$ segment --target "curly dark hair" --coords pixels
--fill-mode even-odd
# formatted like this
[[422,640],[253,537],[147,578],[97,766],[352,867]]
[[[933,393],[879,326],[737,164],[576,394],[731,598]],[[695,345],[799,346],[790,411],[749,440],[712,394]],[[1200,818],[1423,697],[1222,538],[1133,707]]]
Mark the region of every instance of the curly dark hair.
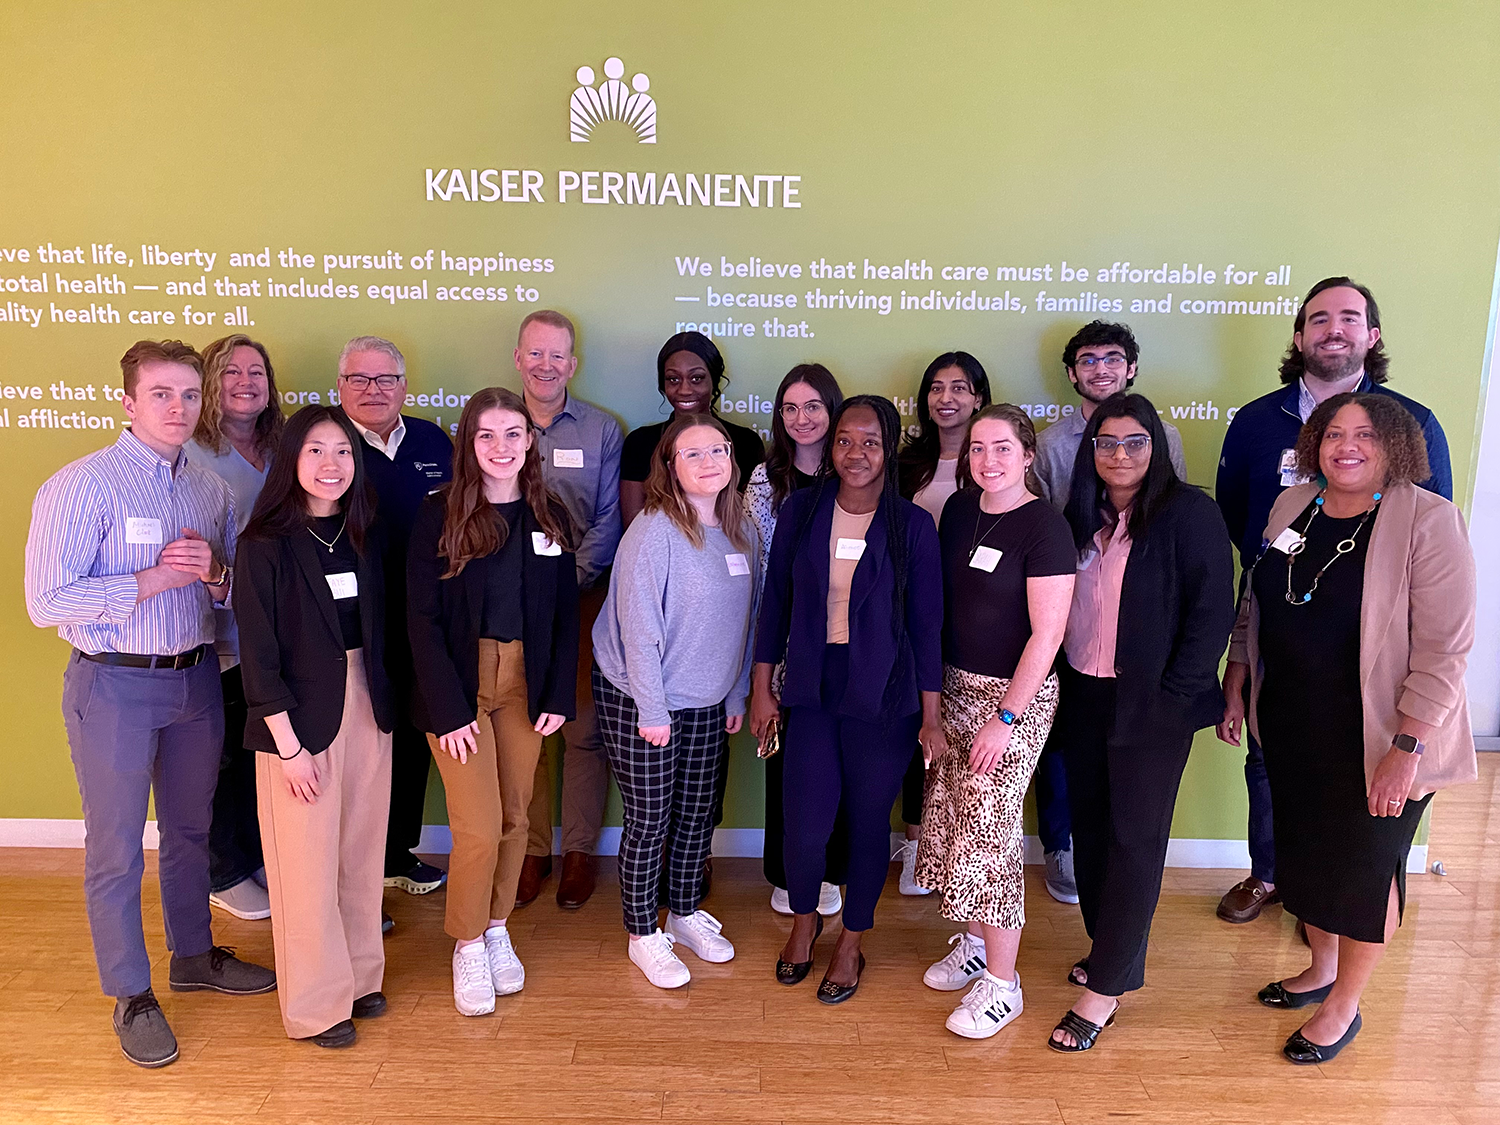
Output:
[[1072,370],[1076,365],[1077,352],[1083,347],[1115,345],[1120,347],[1125,354],[1128,365],[1135,365],[1139,358],[1139,346],[1130,328],[1125,324],[1095,320],[1084,326],[1066,344],[1062,357],[1065,368]]
[[[1306,305],[1321,292],[1334,288],[1350,288],[1361,294],[1366,303],[1366,323],[1369,328],[1381,329],[1381,322],[1379,308],[1370,290],[1345,275],[1322,279],[1310,289],[1299,306],[1294,323],[1294,336],[1304,330],[1306,318]],[[1367,352],[1364,364],[1365,372],[1375,384],[1384,384],[1388,378],[1389,356],[1385,349],[1385,342],[1383,336]],[[1303,376],[1305,367],[1304,358],[1294,339],[1281,362],[1279,371],[1282,384],[1294,383]]]
[[1388,395],[1364,393],[1342,393],[1328,398],[1314,410],[1300,431],[1295,448],[1299,473],[1318,477],[1321,473],[1320,453],[1325,432],[1339,410],[1348,405],[1361,406],[1369,417],[1377,440],[1387,460],[1387,486],[1396,482],[1415,483],[1427,480],[1431,474],[1424,435],[1415,418],[1398,400]]

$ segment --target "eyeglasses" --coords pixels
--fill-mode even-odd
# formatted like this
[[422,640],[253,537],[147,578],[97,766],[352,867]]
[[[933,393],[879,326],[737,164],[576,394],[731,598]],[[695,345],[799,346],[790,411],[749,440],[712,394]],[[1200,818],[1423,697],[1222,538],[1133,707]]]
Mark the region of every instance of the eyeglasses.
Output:
[[1138,434],[1121,439],[1109,436],[1100,436],[1093,439],[1094,448],[1097,453],[1107,457],[1113,457],[1118,449],[1123,447],[1128,457],[1133,459],[1139,456],[1150,447],[1151,439],[1148,435]]
[[1078,357],[1074,367],[1090,373],[1098,367],[1117,369],[1123,367],[1127,364],[1127,357],[1122,353],[1114,352],[1101,357],[1093,356]]
[[404,377],[400,375],[386,374],[375,375],[355,374],[339,376],[353,389],[359,391],[367,390],[372,384],[382,391],[393,390]]
[[826,415],[827,409],[824,403],[817,398],[800,407],[794,403],[784,403],[780,409],[780,414],[783,419],[788,422],[796,418],[799,414],[810,419],[817,418]]
[[726,461],[730,458],[732,450],[730,445],[723,443],[700,449],[694,448],[677,450],[676,456],[682,459],[685,464],[691,468],[695,468],[702,464],[706,458],[713,461]]

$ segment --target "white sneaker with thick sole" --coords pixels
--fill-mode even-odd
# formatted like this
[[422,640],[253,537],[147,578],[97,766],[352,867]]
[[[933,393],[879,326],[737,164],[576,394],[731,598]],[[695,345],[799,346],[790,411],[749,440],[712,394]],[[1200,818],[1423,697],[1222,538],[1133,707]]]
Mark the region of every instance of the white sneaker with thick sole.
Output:
[[984,974],[987,965],[985,947],[982,939],[963,931],[952,936],[948,944],[954,947],[948,955],[931,965],[924,974],[923,981],[928,987],[941,991],[956,991],[962,989]]
[[773,912],[784,915],[793,915],[789,900],[789,892],[784,888],[773,888],[770,905]]
[[628,939],[628,954],[630,959],[642,972],[650,983],[662,989],[680,988],[690,982],[691,976],[689,969],[673,952],[674,937],[659,929],[652,934],[637,938]]
[[993,1036],[1021,1014],[1023,1007],[1023,998],[1018,974],[1012,984],[1008,985],[985,972],[976,982],[945,1022],[947,1029],[960,1036],[972,1039],[984,1039]]
[[924,896],[932,893],[932,889],[923,887],[915,881],[915,865],[917,854],[918,841],[908,839],[901,844],[891,858],[901,861],[901,868],[898,886],[900,894],[908,896]]
[[821,915],[828,917],[839,914],[842,909],[843,902],[840,889],[837,885],[825,882],[821,884],[819,904],[816,911]]
[[495,995],[501,996],[513,994],[522,990],[525,982],[525,970],[515,953],[508,930],[504,927],[492,927],[485,931],[483,937],[486,956]]
[[223,891],[210,893],[209,898],[210,905],[218,908],[238,918],[246,920],[262,920],[271,917],[271,908],[267,890],[252,877],[248,877],[236,885]]
[[478,1016],[493,1013],[495,1005],[495,989],[491,976],[486,947],[483,943],[476,942],[462,948],[455,948],[452,962],[454,1001],[457,1011],[466,1016]]
[[700,959],[712,963],[723,963],[733,959],[735,952],[733,945],[721,935],[722,925],[714,916],[701,909],[684,917],[669,912],[665,932]]

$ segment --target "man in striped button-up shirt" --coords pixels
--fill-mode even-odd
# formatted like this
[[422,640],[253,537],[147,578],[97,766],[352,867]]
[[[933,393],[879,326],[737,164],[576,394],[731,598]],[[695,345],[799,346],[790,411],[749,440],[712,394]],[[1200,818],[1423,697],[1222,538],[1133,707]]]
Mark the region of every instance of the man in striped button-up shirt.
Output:
[[85,897],[103,991],[117,999],[113,1021],[126,1057],[143,1066],[162,1066],[176,1059],[177,1044],[154,998],[141,918],[142,836],[154,787],[160,839],[159,874],[173,989],[253,993],[275,989],[274,973],[240,961],[213,944],[209,908],[208,833],[223,737],[223,711],[214,641],[213,607],[228,598],[234,527],[231,492],[219,477],[188,462],[181,448],[193,432],[201,407],[202,362],[192,348],[179,342],[141,341],[123,356],[124,408],[132,423],[112,446],[65,466],[37,493],[25,561],[27,611],[37,626],[54,626],[74,650],[64,673],[62,707],[86,822]]

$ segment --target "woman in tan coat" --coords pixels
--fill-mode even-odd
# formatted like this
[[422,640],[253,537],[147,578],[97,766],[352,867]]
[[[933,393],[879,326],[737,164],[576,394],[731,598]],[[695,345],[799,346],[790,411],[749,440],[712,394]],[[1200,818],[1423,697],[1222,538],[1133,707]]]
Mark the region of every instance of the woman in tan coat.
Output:
[[1260,558],[1251,574],[1230,651],[1221,739],[1238,746],[1244,678],[1252,679],[1248,724],[1264,749],[1273,798],[1278,884],[1286,909],[1304,921],[1313,960],[1306,971],[1260,990],[1261,1003],[1284,1008],[1323,1005],[1282,1049],[1289,1061],[1306,1064],[1329,1061],[1358,1034],[1360,996],[1402,916],[1405,866],[1413,836],[1434,790],[1477,777],[1463,676],[1474,633],[1475,568],[1462,515],[1453,504],[1412,484],[1429,475],[1423,436],[1411,414],[1389,396],[1341,393],[1319,405],[1300,432],[1296,452],[1299,471],[1311,482],[1287,488],[1272,510]]

